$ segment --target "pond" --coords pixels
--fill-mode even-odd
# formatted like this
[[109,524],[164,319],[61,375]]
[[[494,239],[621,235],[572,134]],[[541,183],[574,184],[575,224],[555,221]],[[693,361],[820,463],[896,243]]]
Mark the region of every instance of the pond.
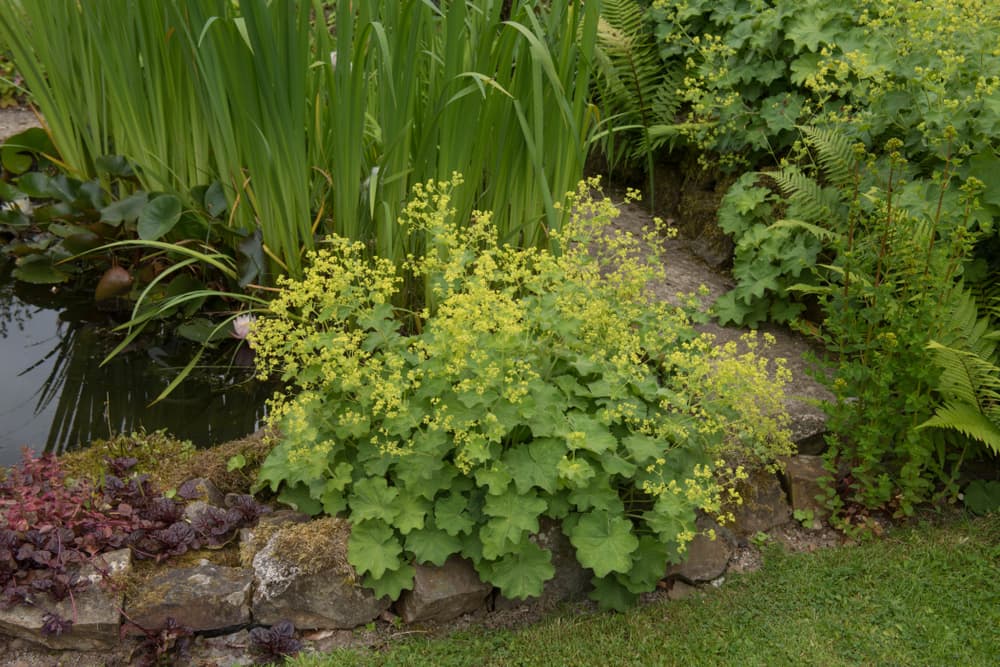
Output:
[[11,262],[0,258],[0,466],[18,462],[23,446],[35,451],[59,453],[86,445],[93,440],[138,430],[166,429],[176,437],[191,440],[196,446],[207,446],[244,436],[262,426],[266,414],[265,401],[274,388],[252,380],[247,350],[233,341],[215,367],[203,368],[182,383],[167,399],[151,404],[196,350],[188,342],[171,339],[141,342],[102,366],[102,362],[120,338],[110,330],[122,318],[97,308],[91,294],[64,294],[61,290],[19,283],[10,278]]

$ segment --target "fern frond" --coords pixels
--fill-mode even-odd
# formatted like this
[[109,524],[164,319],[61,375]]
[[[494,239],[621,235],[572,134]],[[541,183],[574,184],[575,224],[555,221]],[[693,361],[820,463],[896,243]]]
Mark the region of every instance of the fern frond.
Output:
[[796,218],[812,222],[823,221],[829,215],[829,208],[823,188],[813,179],[794,166],[790,166],[771,172],[766,172],[777,184],[782,193],[787,197],[789,205],[789,212],[794,214]]
[[1000,427],[997,423],[978,411],[974,406],[964,403],[947,403],[937,409],[935,416],[916,427],[920,429],[930,427],[950,429],[957,431],[986,445],[995,454],[1000,454]]
[[965,403],[975,407],[981,414],[990,411],[1000,404],[1000,369],[990,360],[972,352],[952,348],[931,340],[927,347],[931,351],[933,362],[942,370],[937,389],[946,399]]
[[840,188],[850,189],[853,184],[856,161],[852,142],[846,135],[833,129],[810,126],[799,126],[799,130],[804,134],[809,144],[817,151],[818,159],[824,174],[834,185]]
[[649,138],[649,128],[657,124],[672,123],[679,104],[676,94],[676,76],[671,76],[661,59],[643,6],[633,0],[605,0],[602,4],[598,35],[598,49],[595,57],[599,74],[597,90],[605,116],[618,118],[616,124],[619,131],[626,127],[635,128],[633,149],[625,153],[623,149],[614,150],[615,131],[609,132],[604,142],[605,152],[612,163],[622,156],[628,159],[646,158],[647,168],[651,168],[652,152],[655,145]]

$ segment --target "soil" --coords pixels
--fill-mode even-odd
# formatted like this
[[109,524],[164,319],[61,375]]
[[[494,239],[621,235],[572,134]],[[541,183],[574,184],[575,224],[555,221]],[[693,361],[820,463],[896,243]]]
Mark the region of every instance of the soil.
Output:
[[[324,651],[348,647],[383,648],[397,641],[416,635],[437,636],[472,627],[515,629],[538,622],[551,610],[529,606],[490,613],[482,611],[449,623],[427,628],[400,627],[389,613],[372,628],[349,631],[324,631],[304,634],[313,650]],[[708,288],[710,300],[732,288],[731,278],[695,257],[684,240],[670,239],[663,242],[664,258],[669,267],[666,280],[650,287],[660,299],[677,301],[677,295],[695,293],[702,284]],[[0,637],[0,664],[21,667],[50,667],[54,665],[71,665],[77,667],[128,665],[131,651],[136,647],[133,640],[112,652],[94,653],[50,652],[22,640]],[[811,342],[802,337],[778,329],[778,342],[769,355],[787,359],[794,379],[787,393],[804,403],[828,397],[821,385],[810,379],[803,353],[812,350]],[[232,635],[214,638],[198,638],[191,664],[204,665],[247,664],[247,631]],[[804,529],[795,521],[773,530],[773,538],[793,551],[810,551],[843,543],[843,536],[828,528],[814,531]],[[0,110],[0,139],[39,124],[38,119],[29,109]],[[618,229],[639,233],[650,224],[650,214],[638,204],[621,205],[621,214],[614,225]],[[729,573],[749,572],[760,568],[762,561],[760,551],[754,544],[741,544],[731,562]],[[708,325],[702,326],[722,341],[736,340],[745,330]],[[665,582],[664,588],[642,596],[643,603],[670,599],[670,584]],[[563,608],[563,612],[591,613],[597,609],[590,601]]]

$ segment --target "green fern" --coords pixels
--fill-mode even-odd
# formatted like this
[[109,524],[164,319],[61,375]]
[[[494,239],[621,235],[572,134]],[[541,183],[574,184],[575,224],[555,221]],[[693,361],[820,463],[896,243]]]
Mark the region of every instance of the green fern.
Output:
[[[644,159],[652,190],[653,152],[660,143],[651,139],[649,129],[673,121],[680,103],[675,93],[680,74],[667,69],[659,55],[656,42],[648,23],[645,8],[633,0],[605,0],[602,4],[596,58],[600,74],[597,92],[608,124],[612,126],[604,135],[603,149],[611,167],[621,161],[629,162]],[[632,135],[632,139],[616,144],[616,134]]]
[[853,144],[847,135],[832,128],[822,128],[810,126],[798,126],[808,142],[816,151],[819,163],[827,180],[837,187],[850,190],[853,185],[857,162]]
[[954,309],[952,320],[955,328],[953,347],[932,340],[928,345],[933,361],[941,370],[937,389],[944,403],[936,409],[935,416],[921,424],[918,428],[934,427],[955,430],[984,444],[996,454],[1000,454],[1000,367],[996,362],[997,343],[1000,338],[1000,331],[989,329],[990,321],[988,317],[978,318],[974,299],[969,291],[964,291]]

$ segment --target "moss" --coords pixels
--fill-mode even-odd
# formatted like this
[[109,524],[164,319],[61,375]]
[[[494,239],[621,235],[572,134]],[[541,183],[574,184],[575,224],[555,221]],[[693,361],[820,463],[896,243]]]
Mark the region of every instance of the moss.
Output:
[[279,554],[283,560],[296,566],[305,574],[314,574],[320,572],[328,572],[341,575],[352,581],[356,578],[356,572],[347,560],[347,545],[351,531],[349,522],[335,517],[329,517],[308,522],[282,526],[274,534],[274,553]]
[[[208,478],[223,493],[247,493],[255,482],[261,465],[274,446],[275,435],[265,431],[256,433],[244,438],[208,448],[193,451],[191,456],[171,467],[161,467],[154,479],[164,489],[174,489],[180,486],[183,482],[195,477]],[[237,456],[242,456],[246,463],[241,468],[229,470],[229,461]]]
[[143,429],[127,434],[121,434],[106,440],[96,440],[87,448],[67,453],[61,456],[61,463],[69,478],[86,478],[96,482],[101,479],[107,470],[105,460],[110,458],[131,457],[138,459],[136,470],[148,474],[154,479],[168,471],[184,465],[196,452],[194,445],[190,441],[173,438],[164,430],[159,430],[148,433]]
[[240,567],[240,561],[239,550],[234,540],[222,548],[193,550],[158,563],[154,560],[133,558],[132,567],[129,573],[120,583],[124,588],[126,599],[134,601],[139,599],[140,595],[148,595],[149,582],[157,575],[168,569],[177,569],[197,566],[202,560],[206,560],[212,564],[223,567]]

